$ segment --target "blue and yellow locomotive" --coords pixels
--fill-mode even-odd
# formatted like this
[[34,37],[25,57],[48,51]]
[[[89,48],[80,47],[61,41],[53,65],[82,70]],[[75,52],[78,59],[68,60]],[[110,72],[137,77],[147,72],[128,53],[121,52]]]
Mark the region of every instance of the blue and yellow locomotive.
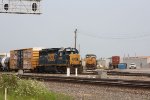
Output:
[[37,71],[40,72],[51,72],[58,73],[56,72],[62,73],[66,73],[67,66],[68,67],[70,67],[71,71],[71,73],[74,73],[76,67],[77,69],[78,67],[78,72],[81,73],[82,71],[82,69],[80,57],[78,50],[74,48],[50,48],[48,49],[43,49],[40,51],[39,52],[39,66],[37,67]]

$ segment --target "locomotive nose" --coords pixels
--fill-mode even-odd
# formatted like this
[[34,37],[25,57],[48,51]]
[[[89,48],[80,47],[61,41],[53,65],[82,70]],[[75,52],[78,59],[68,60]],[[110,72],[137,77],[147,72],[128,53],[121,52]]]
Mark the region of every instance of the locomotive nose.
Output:
[[79,65],[80,63],[80,55],[78,54],[70,54],[70,64],[73,65]]

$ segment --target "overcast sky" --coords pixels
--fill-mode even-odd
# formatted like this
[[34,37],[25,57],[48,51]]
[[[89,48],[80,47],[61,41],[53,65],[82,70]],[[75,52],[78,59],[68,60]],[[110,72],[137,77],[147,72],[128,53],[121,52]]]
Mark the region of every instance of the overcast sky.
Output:
[[78,30],[78,37],[77,46],[78,48],[80,43],[80,47],[82,58],[88,53],[92,53],[96,54],[99,58],[102,57],[109,57],[114,55],[118,55],[122,56],[126,55],[135,56],[135,54],[138,56],[150,56],[150,0],[42,0],[42,13],[44,14],[38,15],[27,15],[5,14],[0,14],[0,34],[1,39],[0,52],[9,52],[9,50],[20,48],[37,47],[46,47],[50,48],[57,47],[74,47],[74,31],[76,27]]

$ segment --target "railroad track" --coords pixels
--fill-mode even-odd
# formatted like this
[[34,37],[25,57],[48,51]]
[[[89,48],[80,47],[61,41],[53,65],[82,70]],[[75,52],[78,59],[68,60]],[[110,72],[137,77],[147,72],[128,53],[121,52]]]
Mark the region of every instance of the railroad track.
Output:
[[[135,73],[131,72],[126,72],[112,71],[107,71],[107,75],[112,75],[125,76],[139,76],[150,77],[150,73],[141,73],[133,72]],[[82,75],[97,75],[99,74],[95,71],[88,73],[82,73]]]
[[138,73],[134,72],[134,73],[129,72],[125,72],[113,71],[107,71],[108,76],[109,75],[113,75],[126,76],[141,76],[150,77],[150,73]]
[[30,79],[34,79],[42,81],[51,81],[60,82],[75,83],[85,84],[96,85],[102,85],[117,86],[125,87],[140,88],[150,88],[150,81],[145,81],[135,80],[131,80],[115,79],[106,79],[90,78],[77,77],[73,77],[57,76],[39,76],[33,75],[35,76],[31,75],[22,75],[18,77],[27,79],[30,78]]

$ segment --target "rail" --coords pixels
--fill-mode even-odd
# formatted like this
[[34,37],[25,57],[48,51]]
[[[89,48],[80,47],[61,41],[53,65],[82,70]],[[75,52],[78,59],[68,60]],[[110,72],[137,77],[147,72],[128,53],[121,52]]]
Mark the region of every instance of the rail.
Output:
[[115,79],[105,79],[93,78],[73,77],[57,76],[44,76],[28,75],[22,75],[18,77],[27,79],[30,78],[30,79],[34,79],[42,81],[48,81],[46,82],[51,81],[61,82],[74,83],[88,84],[93,85],[102,85],[117,86],[126,87],[141,88],[150,88],[150,81],[133,80]]

